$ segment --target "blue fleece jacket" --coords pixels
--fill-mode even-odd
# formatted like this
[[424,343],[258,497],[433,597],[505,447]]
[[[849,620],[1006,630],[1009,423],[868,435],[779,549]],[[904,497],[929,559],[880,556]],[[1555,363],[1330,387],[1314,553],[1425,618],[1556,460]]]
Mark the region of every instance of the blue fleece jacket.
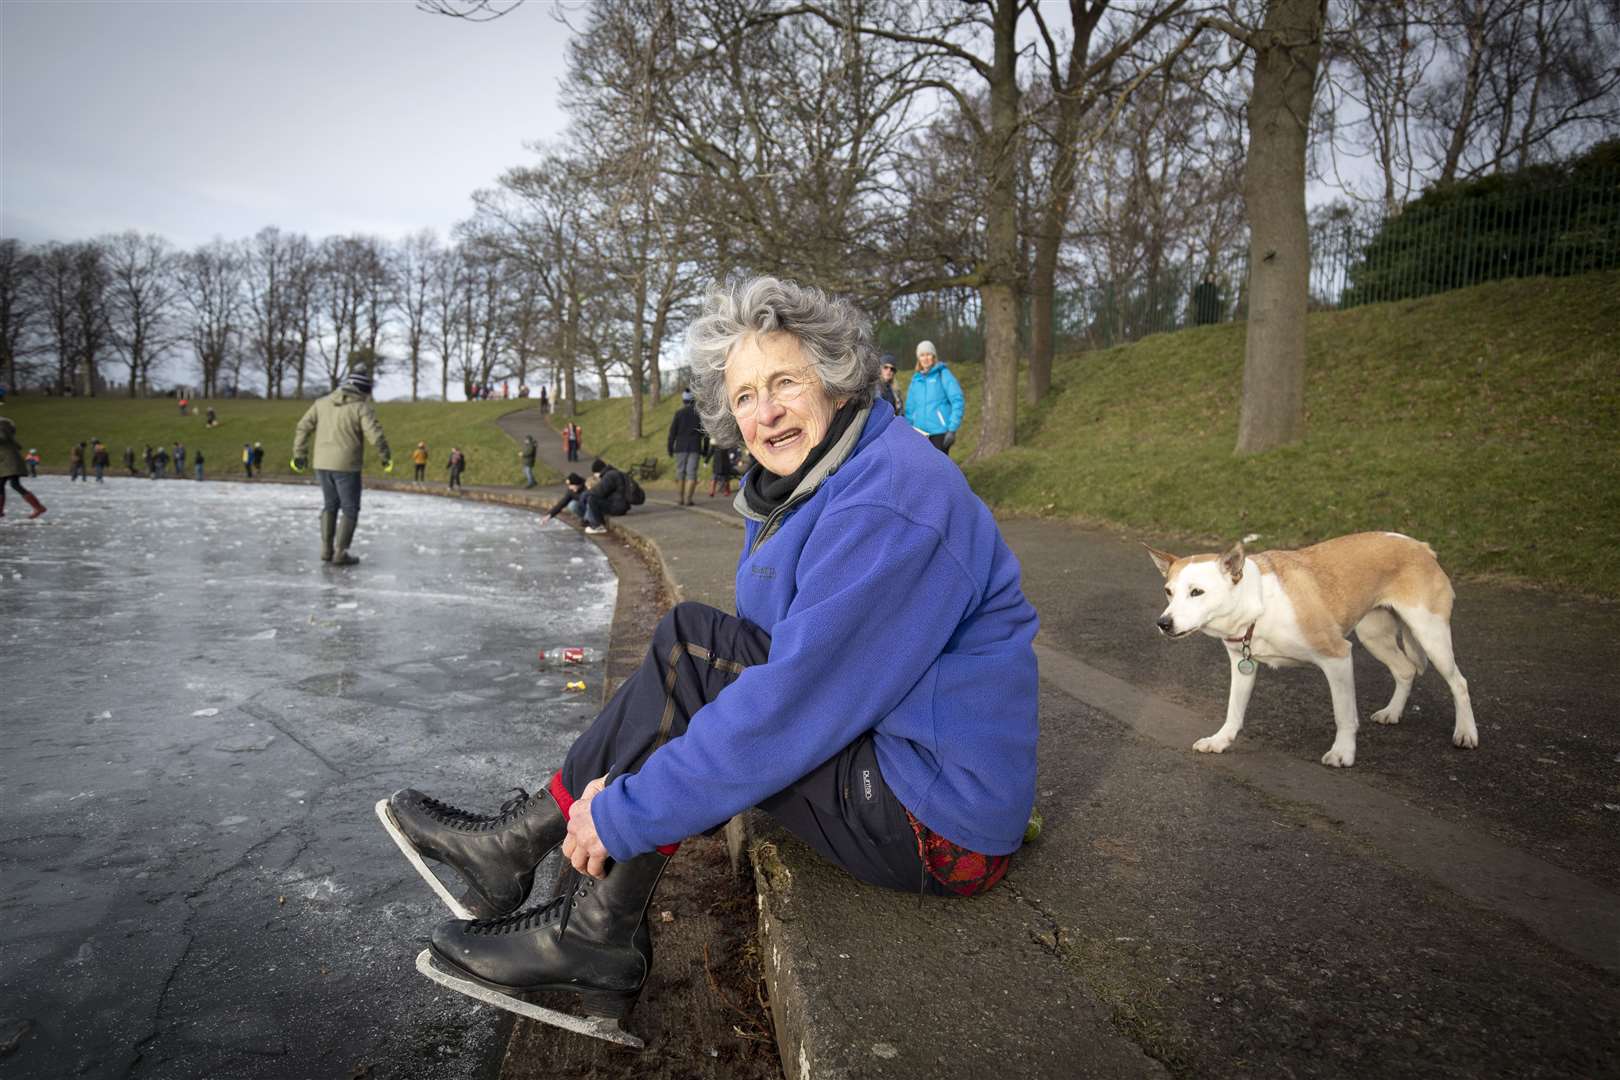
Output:
[[749,522],[736,580],[738,614],[762,627],[772,638],[768,662],[749,668],[693,717],[686,733],[656,750],[637,773],[616,779],[592,802],[592,819],[607,851],[621,860],[704,831],[785,788],[870,729],[883,775],[900,801],[934,832],[981,854],[1007,854],[1019,846],[1034,799],[1038,675],[1032,644],[1038,617],[1021,592],[1020,568],[987,508],[972,492],[957,467],[886,409],[873,409],[852,455],[755,550],[759,522]]
[[910,425],[930,435],[936,435],[958,430],[964,415],[965,401],[959,382],[944,363],[936,360],[927,372],[917,372],[911,379],[906,391],[904,416]]

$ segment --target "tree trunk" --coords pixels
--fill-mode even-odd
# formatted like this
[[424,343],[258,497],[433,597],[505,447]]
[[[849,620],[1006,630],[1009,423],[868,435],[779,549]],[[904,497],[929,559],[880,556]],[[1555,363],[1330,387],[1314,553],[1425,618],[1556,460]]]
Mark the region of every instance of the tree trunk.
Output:
[[1031,316],[1028,403],[1033,406],[1049,391],[1055,347],[1055,282],[1058,251],[1062,237],[1062,222],[1052,205],[1042,211],[1043,233],[1037,238],[1031,281]]
[[1249,147],[1245,170],[1245,191],[1250,224],[1250,293],[1237,454],[1257,453],[1298,441],[1304,434],[1305,328],[1308,294],[1309,257],[1305,191],[1305,171],[1309,116],[1318,64],[1325,0],[1271,0],[1262,29],[1254,35],[1255,67],[1249,110]]
[[986,200],[986,249],[984,273],[980,290],[985,332],[985,353],[980,437],[973,459],[982,460],[1011,447],[1015,440],[1018,362],[1017,335],[1018,301],[1017,155],[1016,151],[1019,99],[1016,71],[1015,33],[1020,0],[996,0],[994,19],[994,55],[990,91],[991,134],[985,151],[991,158],[984,165],[989,184]]

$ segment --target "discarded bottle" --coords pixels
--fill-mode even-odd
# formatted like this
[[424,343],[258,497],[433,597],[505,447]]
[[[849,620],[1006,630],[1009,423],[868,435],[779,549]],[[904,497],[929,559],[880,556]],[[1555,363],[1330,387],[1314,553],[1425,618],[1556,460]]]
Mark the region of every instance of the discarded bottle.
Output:
[[538,659],[541,666],[572,666],[593,663],[601,659],[600,650],[585,647],[562,647],[539,650]]
[[570,681],[565,684],[565,689],[572,691],[585,691],[587,687],[586,681],[581,680]]

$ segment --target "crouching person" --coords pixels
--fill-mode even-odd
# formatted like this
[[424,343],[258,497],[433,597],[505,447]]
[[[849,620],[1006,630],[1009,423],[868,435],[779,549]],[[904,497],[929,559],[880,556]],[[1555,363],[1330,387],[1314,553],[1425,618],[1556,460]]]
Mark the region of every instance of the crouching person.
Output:
[[310,436],[314,435],[314,464],[324,500],[321,518],[321,560],[339,566],[355,565],[359,559],[348,552],[356,529],[360,506],[365,443],[369,441],[379,454],[385,470],[392,472],[392,455],[371,399],[372,379],[363,372],[352,372],[336,390],[313,403],[297,424],[293,448],[292,469],[301,474],[309,463],[308,452]]
[[[621,1017],[637,999],[653,959],[644,915],[667,861],[685,837],[714,830],[743,809],[759,807],[855,878],[871,885],[938,896],[974,896],[997,885],[1019,846],[1033,805],[1037,732],[1036,614],[1021,592],[1019,567],[989,512],[954,465],[876,400],[879,366],[868,321],[852,305],[790,282],[763,277],[716,292],[688,334],[687,349],[704,426],[720,445],[746,444],[756,462],[743,481],[746,539],[736,576],[736,616],[692,602],[679,605],[660,622],[643,662],[533,794],[522,794],[492,816],[462,810],[411,788],[396,792],[381,810],[405,850],[450,866],[466,882],[465,906],[479,918],[446,921],[434,931],[426,962],[443,975],[515,1000],[538,990],[577,992],[592,1012]],[[573,876],[556,896],[524,909],[538,862],[559,846]]]
[[570,511],[584,520],[586,509],[585,499],[587,484],[583,477],[576,473],[569,473],[565,480],[565,492],[549,510],[542,521],[548,522],[556,517],[565,509]]

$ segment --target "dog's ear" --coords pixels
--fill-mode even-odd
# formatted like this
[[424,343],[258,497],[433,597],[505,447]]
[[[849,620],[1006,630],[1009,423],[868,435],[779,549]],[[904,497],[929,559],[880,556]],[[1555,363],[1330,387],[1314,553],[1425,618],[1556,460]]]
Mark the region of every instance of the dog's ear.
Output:
[[1145,543],[1141,544],[1148,552],[1162,575],[1168,579],[1170,567],[1179,557],[1153,548]]
[[1220,562],[1221,569],[1235,585],[1242,579],[1245,557],[1245,550],[1242,542],[1238,541],[1227,551],[1222,556]]

